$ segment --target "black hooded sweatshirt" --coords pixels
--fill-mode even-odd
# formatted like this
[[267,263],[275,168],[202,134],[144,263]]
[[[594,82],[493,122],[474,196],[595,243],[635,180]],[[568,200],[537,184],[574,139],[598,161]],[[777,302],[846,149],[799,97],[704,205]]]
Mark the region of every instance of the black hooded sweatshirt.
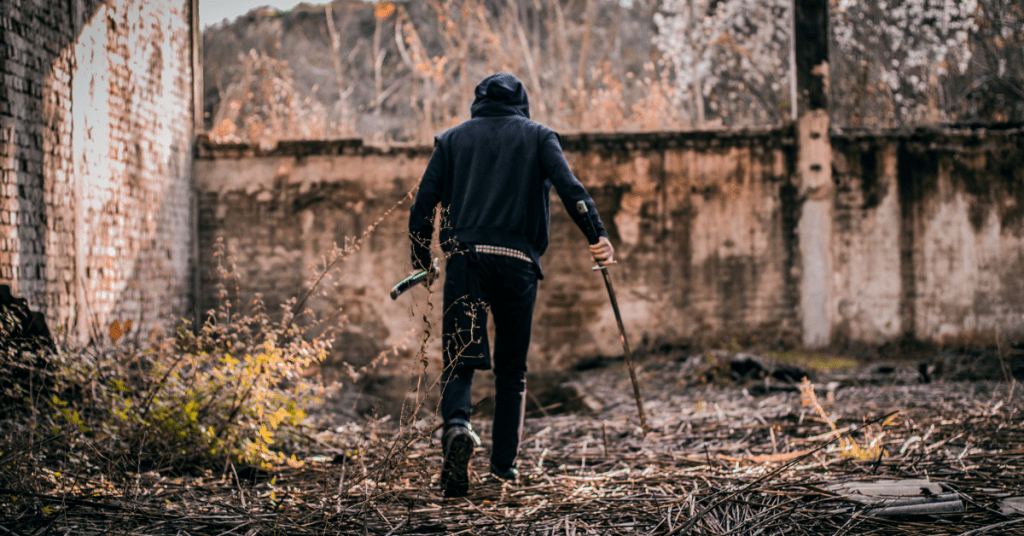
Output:
[[592,244],[598,241],[586,220],[576,209],[576,202],[584,199],[589,210],[588,214],[599,236],[608,236],[590,197],[569,169],[555,132],[529,119],[529,106],[525,88],[515,76],[499,72],[484,79],[475,89],[475,100],[471,108],[471,119],[437,136],[433,153],[422,178],[409,220],[413,265],[418,269],[429,266],[434,207],[440,202],[442,209],[440,240],[442,249],[449,253],[456,243],[502,246],[522,251],[532,259],[539,278],[543,278],[539,258],[548,247],[550,188],[554,187],[567,211]]

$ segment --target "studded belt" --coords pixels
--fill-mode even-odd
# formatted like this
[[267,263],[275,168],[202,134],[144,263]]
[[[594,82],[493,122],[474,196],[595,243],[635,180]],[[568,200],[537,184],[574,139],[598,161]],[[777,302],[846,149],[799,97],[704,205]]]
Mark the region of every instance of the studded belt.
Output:
[[507,256],[528,262],[532,264],[532,259],[523,252],[511,248],[489,245],[478,245],[473,246],[478,253]]

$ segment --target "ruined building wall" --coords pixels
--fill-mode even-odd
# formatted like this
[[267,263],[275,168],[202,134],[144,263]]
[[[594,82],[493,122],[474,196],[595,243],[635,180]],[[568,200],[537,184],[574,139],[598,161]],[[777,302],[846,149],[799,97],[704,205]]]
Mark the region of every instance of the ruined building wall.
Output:
[[12,0],[0,10],[0,248],[0,284],[11,285],[13,293],[28,300],[32,308],[45,313],[49,326],[87,338],[114,319],[131,319],[145,330],[184,314],[190,305],[194,242],[194,197],[191,179],[193,124],[192,0],[44,1]]
[[[725,336],[773,344],[793,344],[800,330],[794,307],[797,285],[791,270],[795,213],[786,207],[795,191],[788,186],[793,140],[786,132],[564,136],[563,141],[570,165],[594,198],[619,253],[619,264],[612,270],[625,323],[635,346],[655,347],[699,340],[717,344]],[[221,237],[237,276],[238,291],[229,283],[228,296],[235,304],[247,304],[258,291],[274,311],[287,298],[301,294],[306,277],[333,245],[361,233],[395,203],[402,203],[309,303],[330,322],[347,321],[338,346],[343,358],[358,365],[404,340],[408,349],[397,353],[408,357],[417,346],[427,292],[420,287],[392,302],[387,294],[391,286],[410,272],[409,243],[406,234],[410,197],[430,156],[430,147],[381,150],[350,142],[287,142],[267,154],[247,146],[215,146],[200,142],[196,165],[200,194],[203,310],[217,306],[215,241]],[[592,271],[585,240],[553,197],[550,247],[542,259],[546,278],[539,287],[531,352],[533,369],[566,367],[582,357],[620,354],[621,348],[601,276]],[[429,316],[439,332],[440,296],[435,296]],[[429,356],[438,361],[437,332]],[[392,359],[398,368],[409,367],[412,360]]]
[[[634,346],[653,348],[692,343],[715,344],[732,339],[776,345],[793,345],[799,329],[795,307],[797,291],[792,273],[792,217],[784,203],[793,195],[789,182],[793,157],[793,139],[785,130],[758,133],[744,132],[565,137],[565,148],[570,167],[594,197],[620,261],[612,272],[624,321]],[[540,354],[550,356],[553,367],[582,356],[622,354],[618,331],[601,276],[589,270],[592,264],[580,234],[556,201],[553,211],[551,246],[544,259],[549,276],[541,285],[536,314]]]
[[[832,345],[878,345],[906,339],[950,343],[1024,339],[1024,149],[1020,132],[937,132],[833,137],[833,201],[823,215],[831,221],[826,252],[800,246],[799,222],[804,203],[794,178],[795,143],[791,129],[760,132],[621,134],[563,136],[564,149],[573,171],[592,194],[618,252],[619,263],[612,271],[628,334],[636,347],[653,348],[685,344],[761,343],[776,348],[802,344],[801,271],[807,265],[831,266],[830,295],[822,297]],[[267,153],[250,146],[215,146],[201,140],[196,166],[200,192],[202,308],[216,307],[214,244],[221,237],[238,272],[227,296],[237,303],[247,303],[259,291],[273,310],[290,296],[301,295],[305,278],[334,244],[361,233],[395,203],[402,203],[309,303],[331,323],[346,322],[338,347],[342,358],[359,365],[405,341],[388,367],[408,370],[419,333],[427,292],[419,287],[393,303],[387,290],[410,271],[406,229],[410,197],[430,156],[430,147],[383,150],[351,142],[288,142]],[[540,283],[531,348],[532,368],[562,368],[586,357],[621,354],[615,322],[600,276],[591,271],[584,238],[552,197],[551,245],[542,260],[547,278]],[[427,315],[439,332],[439,295]],[[830,258],[805,263],[803,250]],[[431,360],[439,356],[435,332]]]
[[949,344],[972,343],[996,345],[998,340],[1024,340],[1024,134],[1020,131],[922,131],[902,136],[851,136],[833,139],[836,190],[834,224],[836,231],[833,250],[836,290],[833,305],[833,339],[839,342],[858,341],[874,344],[905,338]]

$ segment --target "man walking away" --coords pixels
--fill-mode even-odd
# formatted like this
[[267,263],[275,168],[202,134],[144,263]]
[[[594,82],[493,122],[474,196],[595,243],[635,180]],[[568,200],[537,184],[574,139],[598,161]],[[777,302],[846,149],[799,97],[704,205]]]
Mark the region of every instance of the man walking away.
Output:
[[[527,358],[538,280],[543,278],[539,259],[548,246],[550,187],[555,189],[570,216],[587,237],[593,258],[602,265],[613,264],[613,249],[590,196],[568,168],[556,132],[530,120],[526,90],[516,77],[503,72],[486,77],[476,88],[470,119],[436,137],[434,151],[422,178],[409,220],[414,269],[429,268],[434,207],[441,205],[440,245],[447,255],[443,300],[443,359],[441,412],[444,423],[441,484],[445,497],[464,496],[468,491],[468,466],[474,450],[481,442],[470,426],[472,376],[475,371],[492,368],[485,316],[492,313],[495,327],[493,366],[496,384],[490,472],[501,480],[517,479],[516,459],[522,432]],[[579,215],[575,203],[584,201],[590,211]]]

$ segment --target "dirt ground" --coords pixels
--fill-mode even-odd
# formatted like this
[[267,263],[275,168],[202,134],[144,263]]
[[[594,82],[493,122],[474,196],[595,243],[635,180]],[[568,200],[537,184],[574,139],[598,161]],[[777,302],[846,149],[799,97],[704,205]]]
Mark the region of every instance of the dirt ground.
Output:
[[[73,487],[15,498],[1,510],[0,535],[83,534],[221,535],[292,534],[493,534],[497,535],[664,534],[770,535],[781,534],[1024,534],[1024,388],[1008,373],[1000,380],[959,381],[956,363],[862,363],[846,358],[795,355],[749,356],[732,352],[643,360],[639,371],[649,432],[641,431],[626,367],[615,361],[573,375],[562,387],[562,400],[547,403],[534,396],[521,447],[519,483],[502,484],[486,473],[491,428],[484,410],[473,424],[485,442],[472,462],[472,487],[468,498],[443,499],[439,490],[440,444],[437,418],[353,418],[326,409],[298,452],[306,465],[267,472],[248,469],[180,476],[146,473],[115,483],[100,475],[79,475]],[[855,486],[882,482],[906,493],[883,504],[849,493]],[[810,376],[818,407],[804,398],[790,376],[799,372]],[[894,504],[910,504],[901,511],[879,509]]]

